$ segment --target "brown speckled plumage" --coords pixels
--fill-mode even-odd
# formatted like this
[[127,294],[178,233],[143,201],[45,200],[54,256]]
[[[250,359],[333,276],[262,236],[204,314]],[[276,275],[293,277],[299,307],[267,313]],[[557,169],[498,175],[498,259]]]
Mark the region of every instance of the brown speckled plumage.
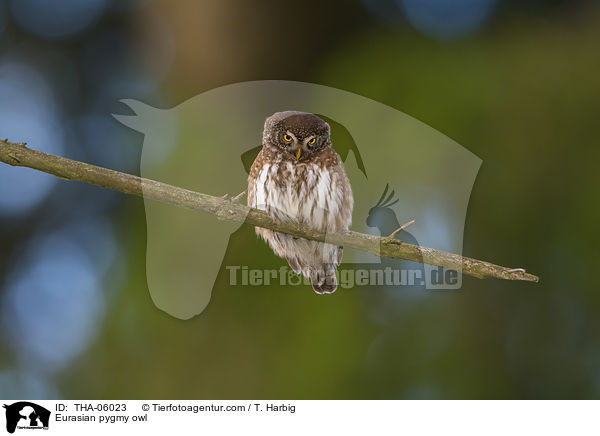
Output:
[[[317,116],[308,113],[288,111],[274,114],[266,120],[263,135],[263,148],[252,165],[248,180],[248,205],[265,211],[276,219],[302,222],[320,231],[335,231],[347,229],[351,222],[353,203],[352,191],[340,158],[331,146],[329,125]],[[295,273],[301,273],[311,280],[314,290],[319,293],[331,293],[337,289],[335,270],[342,260],[343,248],[329,244],[306,240],[256,227],[256,232],[267,241],[276,254],[286,259]]]

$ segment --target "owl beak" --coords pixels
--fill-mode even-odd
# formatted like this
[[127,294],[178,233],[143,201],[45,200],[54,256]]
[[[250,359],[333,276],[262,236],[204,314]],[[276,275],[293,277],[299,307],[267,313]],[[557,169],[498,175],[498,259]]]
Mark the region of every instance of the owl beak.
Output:
[[297,159],[300,159],[302,153],[302,149],[300,148],[297,149],[295,154]]

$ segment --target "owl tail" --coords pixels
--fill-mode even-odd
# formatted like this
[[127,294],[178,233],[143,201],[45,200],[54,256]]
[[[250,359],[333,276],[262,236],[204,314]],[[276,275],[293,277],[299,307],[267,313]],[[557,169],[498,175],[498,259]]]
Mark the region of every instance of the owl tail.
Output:
[[310,270],[310,277],[311,283],[314,291],[319,294],[330,294],[336,291],[338,283],[337,284],[336,270],[334,264],[325,264]]

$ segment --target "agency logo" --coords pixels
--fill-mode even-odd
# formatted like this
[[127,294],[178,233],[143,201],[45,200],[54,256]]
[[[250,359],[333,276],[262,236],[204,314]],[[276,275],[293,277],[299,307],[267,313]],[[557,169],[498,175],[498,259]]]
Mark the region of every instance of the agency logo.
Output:
[[16,429],[35,430],[43,429],[46,430],[48,429],[51,412],[45,408],[34,403],[22,401],[23,402],[17,402],[10,405],[2,405],[6,410],[6,429],[10,434],[14,433]]

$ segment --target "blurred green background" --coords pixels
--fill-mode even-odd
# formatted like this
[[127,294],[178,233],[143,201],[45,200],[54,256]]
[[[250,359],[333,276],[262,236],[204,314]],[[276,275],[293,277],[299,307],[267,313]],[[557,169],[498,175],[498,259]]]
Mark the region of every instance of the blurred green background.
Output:
[[[145,1],[75,1],[0,1],[0,137],[29,142],[34,148],[137,174],[143,137],[119,124],[109,114],[127,112],[118,99],[135,98],[159,107],[170,108],[205,90],[247,80],[278,79],[312,82],[345,90],[383,102],[422,121],[458,142],[483,160],[467,213],[463,254],[503,265],[524,267],[542,278],[538,284],[464,278],[462,291],[426,291],[419,299],[393,295],[380,288],[341,289],[327,298],[318,298],[309,287],[229,287],[227,270],[222,269],[206,312],[189,321],[176,320],[155,307],[148,293],[145,268],[146,230],[143,200],[17,168],[0,165],[0,398],[126,398],[453,399],[600,398],[600,294],[594,276],[599,263],[597,230],[600,147],[596,129],[600,112],[600,7],[589,1],[373,0],[339,2]],[[269,269],[285,265],[247,227],[233,235],[224,265],[241,263],[247,257]]]

